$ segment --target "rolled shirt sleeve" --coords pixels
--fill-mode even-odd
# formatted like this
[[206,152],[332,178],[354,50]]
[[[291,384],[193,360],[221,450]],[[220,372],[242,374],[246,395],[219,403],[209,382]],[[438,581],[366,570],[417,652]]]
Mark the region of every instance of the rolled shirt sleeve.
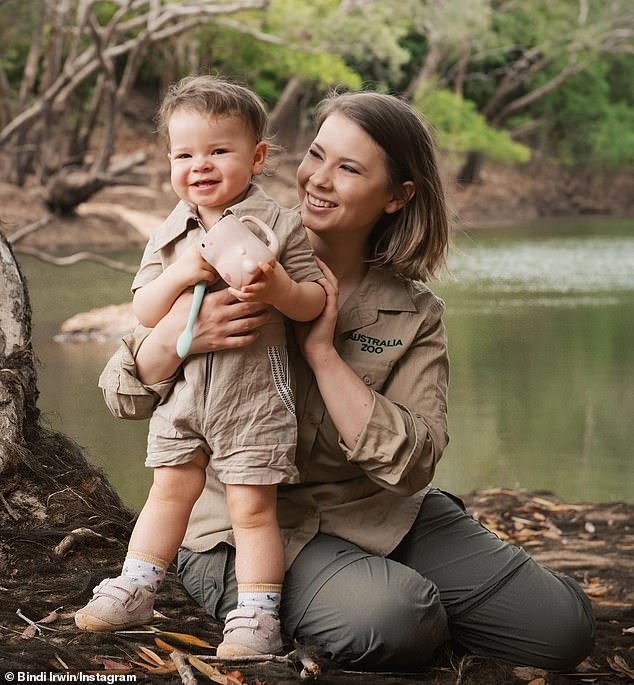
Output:
[[132,333],[124,337],[120,346],[111,357],[100,376],[98,384],[102,391],[105,402],[111,412],[115,417],[135,420],[147,419],[151,416],[155,407],[164,400],[172,389],[180,370],[168,378],[154,384],[146,385],[141,382],[137,376],[136,355],[142,343],[151,331],[139,325]]
[[349,449],[339,438],[339,444],[349,462],[358,465],[369,478],[386,489],[400,495],[409,495],[422,489],[431,482],[438,462],[449,440],[447,429],[447,398],[448,376],[447,335],[440,318],[442,304],[425,321],[413,344],[392,371],[380,392],[373,391],[373,404],[368,421],[358,438],[354,449]]

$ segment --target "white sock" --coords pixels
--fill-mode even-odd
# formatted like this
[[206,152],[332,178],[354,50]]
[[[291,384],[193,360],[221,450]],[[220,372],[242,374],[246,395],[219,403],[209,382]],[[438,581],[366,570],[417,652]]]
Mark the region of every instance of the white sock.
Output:
[[276,616],[278,615],[281,602],[281,596],[282,584],[253,583],[251,584],[238,584],[238,607],[253,607]]
[[129,551],[123,564],[122,575],[131,579],[134,583],[155,593],[159,588],[165,576],[169,563],[162,559],[142,553]]

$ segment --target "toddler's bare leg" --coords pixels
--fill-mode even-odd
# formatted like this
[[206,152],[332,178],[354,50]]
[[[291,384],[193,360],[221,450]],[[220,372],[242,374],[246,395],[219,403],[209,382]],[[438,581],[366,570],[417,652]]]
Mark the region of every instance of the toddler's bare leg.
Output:
[[91,601],[76,613],[75,622],[79,628],[92,631],[115,631],[146,623],[152,619],[155,594],[164,578],[167,569],[182,542],[192,508],[204,488],[207,457],[199,448],[193,461],[183,465],[155,468],[152,488],[133,531],[121,577],[104,579],[95,589]]
[[193,506],[205,487],[205,470],[209,459],[202,449],[198,449],[194,460],[185,464],[155,468],[153,482],[148,498],[136,522],[128,547],[129,552],[139,553],[171,562],[182,542]]
[[277,490],[276,485],[226,485],[226,498],[236,544],[236,576],[238,583],[238,608],[228,614],[224,631],[224,639],[217,649],[217,656],[228,657],[281,652],[283,647],[280,628],[279,611],[285,566],[283,545],[276,514]]
[[281,584],[284,576],[284,552],[276,513],[277,499],[277,485],[225,485],[227,504],[236,542],[236,577],[239,584],[265,583],[270,584]]

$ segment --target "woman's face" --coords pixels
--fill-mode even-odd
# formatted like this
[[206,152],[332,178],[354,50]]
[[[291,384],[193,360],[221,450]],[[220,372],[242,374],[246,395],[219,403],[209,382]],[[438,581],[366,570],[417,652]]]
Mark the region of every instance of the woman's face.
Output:
[[383,214],[395,212],[403,203],[397,203],[388,187],[388,177],[384,151],[366,132],[350,119],[339,113],[333,113],[325,119],[297,171],[297,179],[301,213],[304,225],[319,235],[327,232],[356,233],[365,238]]

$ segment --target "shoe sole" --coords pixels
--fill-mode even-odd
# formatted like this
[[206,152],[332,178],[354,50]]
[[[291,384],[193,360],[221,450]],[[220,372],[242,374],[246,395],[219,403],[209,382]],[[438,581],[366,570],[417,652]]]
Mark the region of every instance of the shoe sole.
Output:
[[120,624],[113,624],[93,616],[85,614],[75,614],[75,622],[78,628],[85,631],[94,632],[113,632],[133,627],[137,627],[145,624],[151,622],[152,616],[146,620],[139,620],[132,622]]
[[240,657],[249,656],[262,656],[271,654],[271,652],[261,652],[248,647],[248,646],[236,643],[233,644],[219,645],[216,651],[216,656],[222,658]]

